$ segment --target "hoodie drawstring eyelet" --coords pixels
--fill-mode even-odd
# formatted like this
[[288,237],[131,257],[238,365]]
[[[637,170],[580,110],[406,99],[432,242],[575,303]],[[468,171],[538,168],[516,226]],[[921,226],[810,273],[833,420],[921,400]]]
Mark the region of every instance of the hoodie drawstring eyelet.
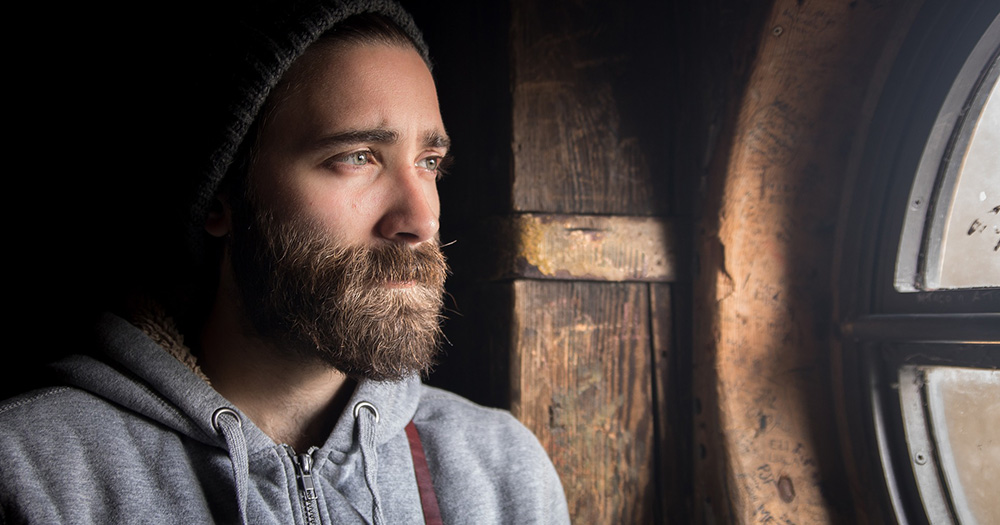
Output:
[[233,409],[224,407],[213,412],[212,423],[217,432],[221,433],[225,439],[228,453],[232,464],[236,487],[236,492],[241,523],[248,523],[246,512],[247,493],[249,481],[248,453],[246,438],[242,431],[242,422],[239,415]]
[[372,497],[372,517],[374,525],[381,525],[385,523],[382,513],[381,504],[377,484],[377,474],[378,464],[376,440],[376,428],[379,418],[378,411],[374,405],[365,400],[356,404],[353,409],[353,413],[358,425],[359,441],[366,484]]

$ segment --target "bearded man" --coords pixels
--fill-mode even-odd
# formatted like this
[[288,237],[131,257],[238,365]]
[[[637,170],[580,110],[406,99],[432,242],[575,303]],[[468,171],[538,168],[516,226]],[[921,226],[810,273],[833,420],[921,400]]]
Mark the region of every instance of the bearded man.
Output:
[[436,186],[450,143],[441,118],[425,45],[409,16],[393,2],[372,1],[298,4],[249,32],[257,39],[243,54],[247,64],[236,76],[230,113],[190,207],[199,231],[190,241],[195,253],[209,254],[217,275],[210,302],[196,322],[175,323],[159,304],[147,300],[125,313],[104,315],[99,326],[100,352],[59,362],[62,385],[26,393],[0,405],[0,523],[568,523],[566,501],[554,468],[534,436],[506,412],[482,407],[420,382],[433,363],[439,339],[443,287],[447,268],[437,240],[439,208]]

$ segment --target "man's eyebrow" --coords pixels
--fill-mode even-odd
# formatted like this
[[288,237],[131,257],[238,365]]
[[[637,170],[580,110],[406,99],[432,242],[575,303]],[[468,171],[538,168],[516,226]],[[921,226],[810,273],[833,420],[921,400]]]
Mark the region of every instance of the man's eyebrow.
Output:
[[316,149],[320,149],[339,146],[346,144],[368,143],[387,144],[393,144],[399,142],[399,133],[393,130],[381,128],[375,128],[373,129],[349,130],[331,135],[324,136],[315,141],[314,146]]
[[451,145],[450,138],[437,131],[429,131],[424,134],[423,146],[426,147],[450,149]]
[[[345,144],[369,143],[386,144],[396,144],[400,139],[400,134],[394,130],[382,128],[374,128],[372,129],[350,130],[322,137],[313,143],[316,149],[320,149],[339,146]],[[424,133],[423,146],[428,147],[450,149],[451,143],[450,138],[437,131],[429,131]]]

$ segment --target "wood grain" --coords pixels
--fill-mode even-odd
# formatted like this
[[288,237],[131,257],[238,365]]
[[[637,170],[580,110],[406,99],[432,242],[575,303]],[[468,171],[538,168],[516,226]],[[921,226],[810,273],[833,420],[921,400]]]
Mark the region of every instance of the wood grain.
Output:
[[658,523],[681,525],[691,523],[691,443],[690,346],[689,342],[690,322],[689,297],[684,293],[690,286],[661,283],[650,283],[649,288],[654,401],[654,411],[656,423],[656,456],[657,494],[654,500],[658,506]]
[[512,363],[512,412],[534,431],[549,452],[562,479],[574,521],[581,523],[652,523],[654,496],[654,406],[652,386],[648,289],[646,284],[530,281],[517,281],[514,285],[514,346],[517,350]]
[[514,215],[496,220],[484,239],[501,247],[493,259],[498,264],[493,273],[495,278],[521,278],[575,280],[668,282],[676,279],[678,275],[677,221],[653,217],[548,214],[531,213]]
[[659,171],[665,164],[660,136],[664,129],[666,104],[642,104],[666,91],[667,79],[664,69],[646,67],[663,33],[658,31],[647,32],[642,40],[631,37],[655,16],[656,3],[626,4],[590,0],[579,2],[538,2],[515,0],[512,4],[512,90],[513,204],[515,211],[633,215],[658,214],[669,212],[668,179]]
[[[664,67],[649,67],[661,60],[668,38],[661,25],[669,8],[664,2],[551,1],[514,0],[511,4],[511,214],[499,218],[503,239],[493,253],[501,268],[495,279],[513,279],[514,299],[511,344],[511,410],[541,438],[562,478],[575,523],[661,523],[662,476],[657,476],[656,427],[660,414],[654,391],[654,370],[649,282],[666,283],[678,278],[676,222],[664,219],[672,209],[672,182],[668,168],[669,104],[663,99],[673,81]],[[660,308],[656,315],[670,315]]]

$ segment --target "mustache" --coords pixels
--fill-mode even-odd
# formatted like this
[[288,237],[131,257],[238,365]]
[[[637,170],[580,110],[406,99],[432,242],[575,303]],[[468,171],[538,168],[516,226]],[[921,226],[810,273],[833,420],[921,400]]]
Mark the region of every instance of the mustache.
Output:
[[359,264],[352,267],[364,269],[363,275],[357,277],[362,282],[369,285],[379,285],[389,282],[414,282],[435,287],[442,279],[447,270],[444,256],[436,242],[426,242],[414,247],[396,243],[355,249],[355,257]]
[[398,243],[388,243],[372,245],[346,245],[330,242],[320,236],[309,235],[305,243],[313,245],[306,249],[292,251],[279,248],[280,253],[275,253],[275,260],[278,266],[288,265],[308,268],[318,281],[332,280],[351,283],[355,286],[374,287],[393,282],[412,282],[434,288],[442,285],[449,272],[447,261],[436,239],[424,242],[414,246]]

